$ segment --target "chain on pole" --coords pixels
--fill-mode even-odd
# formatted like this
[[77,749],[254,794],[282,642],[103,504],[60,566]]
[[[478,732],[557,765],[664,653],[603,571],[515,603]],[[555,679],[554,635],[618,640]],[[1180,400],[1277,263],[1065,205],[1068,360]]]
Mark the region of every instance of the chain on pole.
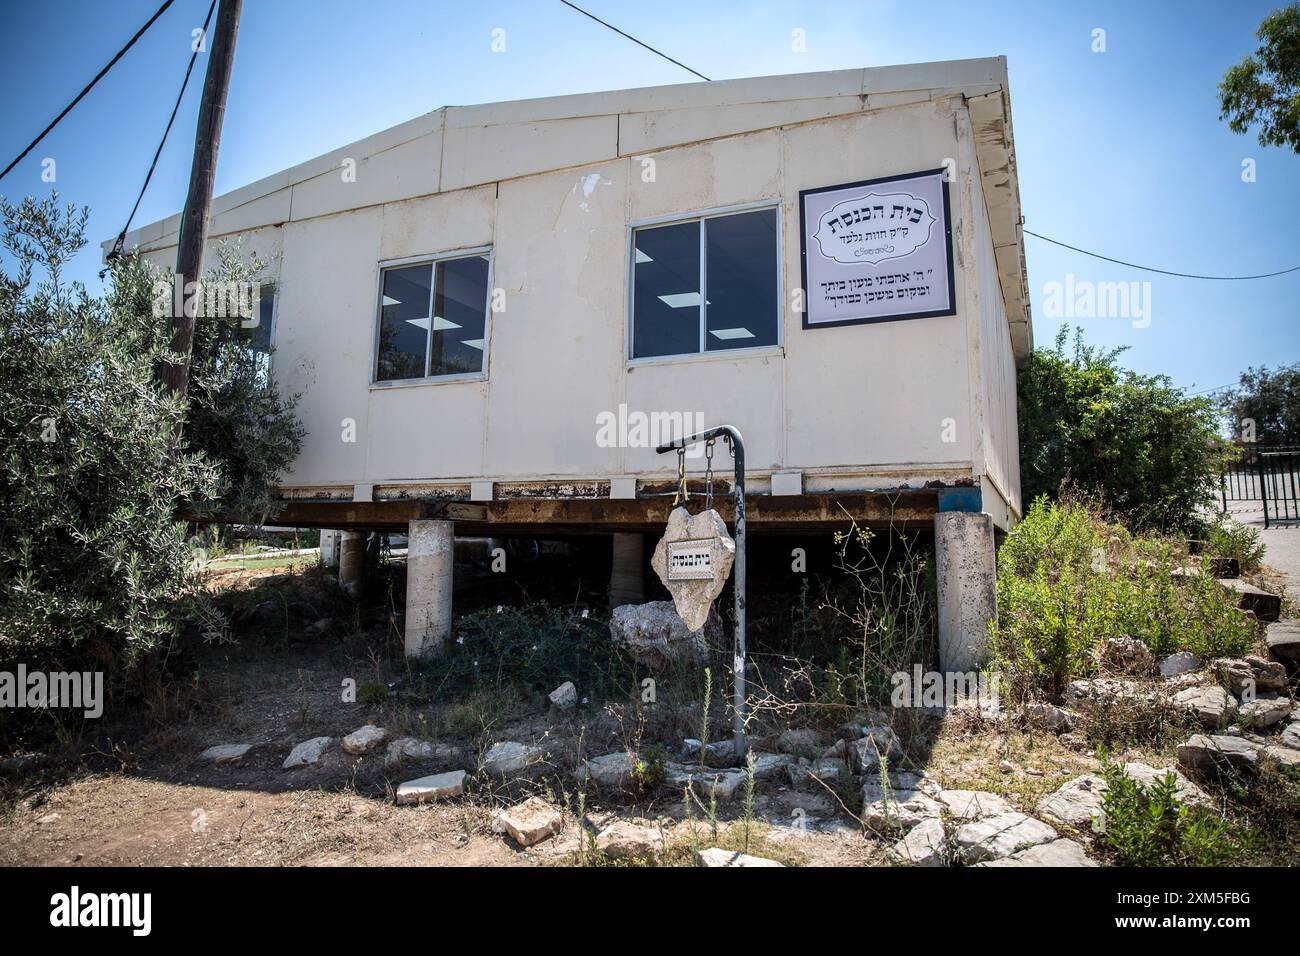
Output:
[[678,448],[678,485],[676,494],[673,503],[674,507],[689,500],[689,494],[686,481],[685,462],[685,447]]

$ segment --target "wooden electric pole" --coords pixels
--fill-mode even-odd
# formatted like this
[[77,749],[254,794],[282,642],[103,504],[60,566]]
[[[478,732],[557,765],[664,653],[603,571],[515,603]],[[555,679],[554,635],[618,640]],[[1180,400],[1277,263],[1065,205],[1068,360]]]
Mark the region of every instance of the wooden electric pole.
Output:
[[202,281],[204,248],[207,240],[210,208],[222,127],[233,60],[242,0],[220,0],[215,29],[209,47],[209,60],[199,113],[189,187],[180,229],[175,282],[181,286],[179,295],[175,294],[171,328],[170,356],[161,369],[162,384],[169,393],[183,395],[187,392],[195,323],[195,306],[185,307],[184,286]]

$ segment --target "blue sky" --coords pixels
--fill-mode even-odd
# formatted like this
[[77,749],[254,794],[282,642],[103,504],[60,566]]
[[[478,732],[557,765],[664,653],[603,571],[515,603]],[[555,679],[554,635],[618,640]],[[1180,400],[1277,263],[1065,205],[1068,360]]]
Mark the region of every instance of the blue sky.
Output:
[[[1258,22],[1282,1],[1217,3],[742,2],[578,0],[588,9],[714,79],[1006,54],[1026,228],[1115,257],[1185,272],[1232,274],[1268,272],[1300,264],[1300,156],[1232,133],[1218,119],[1216,85],[1224,70],[1255,48]],[[692,81],[694,77],[552,0],[314,2],[246,0],[216,181],[221,193],[441,106]],[[1093,260],[1026,237],[1036,341],[1048,344],[1060,322],[1043,317],[1047,283],[1150,281],[1150,324],[1138,329],[1127,319],[1078,319],[1094,344],[1130,347],[1124,363],[1143,372],[1163,372],[1193,391],[1229,384],[1246,366],[1300,361],[1300,274],[1249,282],[1205,282],[1147,274]],[[0,186],[4,196],[48,195],[40,161],[55,158],[60,196],[91,207],[90,234],[95,242],[115,236],[129,211],[167,118],[188,58],[191,30],[201,25],[209,0],[179,0],[101,83]],[[158,0],[24,4],[2,0],[0,18],[0,152],[6,165],[154,11]],[[186,191],[203,57],[134,225],[147,224],[179,210]],[[84,251],[69,272],[93,289],[98,287],[98,247]],[[806,52],[793,52],[790,33],[798,27],[806,34]],[[495,28],[505,29],[505,53],[490,50]],[[1242,161],[1254,159],[1256,182],[1242,182]],[[1095,28],[1105,29],[1106,52],[1092,52]]]

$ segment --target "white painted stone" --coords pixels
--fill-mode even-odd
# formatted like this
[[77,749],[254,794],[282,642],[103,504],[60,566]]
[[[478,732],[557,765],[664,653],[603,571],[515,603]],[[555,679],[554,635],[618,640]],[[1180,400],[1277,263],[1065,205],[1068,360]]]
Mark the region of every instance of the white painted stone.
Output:
[[552,705],[558,709],[567,710],[574,708],[579,700],[575,685],[570,681],[566,681],[550,693],[549,698]]
[[401,804],[415,804],[423,802],[461,796],[464,791],[464,784],[467,774],[463,769],[450,772],[423,777],[400,784],[396,793],[396,803]]
[[520,845],[525,847],[531,846],[557,833],[562,825],[562,814],[558,809],[540,797],[532,797],[520,804],[499,812],[494,818],[493,825],[497,831],[507,833]]
[[367,724],[342,739],[342,749],[347,753],[354,755],[360,755],[368,753],[386,742],[388,738],[388,731],[384,728]]
[[482,769],[495,776],[506,776],[521,773],[545,759],[545,751],[540,748],[511,741],[495,743],[485,754],[482,761]]
[[988,625],[997,615],[996,598],[995,549],[992,516],[986,513],[940,512],[934,518],[938,609],[939,655],[940,670],[947,673],[964,673],[976,670],[986,656]]
[[211,747],[200,754],[199,759],[216,765],[239,763],[251,748],[252,744],[225,744]]
[[1032,846],[1057,839],[1059,835],[1055,829],[1040,821],[1017,812],[1011,812],[988,817],[965,824],[956,831],[955,841],[961,853],[968,863],[973,863],[1010,856]]
[[454,546],[454,526],[451,521],[409,521],[408,532],[406,603],[404,650],[407,658],[417,658],[436,651],[452,634]]
[[697,861],[700,866],[711,868],[744,867],[783,867],[784,864],[768,859],[719,848],[709,848],[697,852]]
[[333,741],[333,737],[323,736],[304,741],[295,746],[284,762],[283,769],[290,769],[317,764]]

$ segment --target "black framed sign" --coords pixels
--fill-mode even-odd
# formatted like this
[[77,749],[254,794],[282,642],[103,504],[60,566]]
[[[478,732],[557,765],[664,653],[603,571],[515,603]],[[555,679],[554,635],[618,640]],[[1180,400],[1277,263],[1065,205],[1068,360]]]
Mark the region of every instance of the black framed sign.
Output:
[[948,184],[941,169],[800,191],[801,256],[804,297],[803,329],[819,328],[956,314]]

